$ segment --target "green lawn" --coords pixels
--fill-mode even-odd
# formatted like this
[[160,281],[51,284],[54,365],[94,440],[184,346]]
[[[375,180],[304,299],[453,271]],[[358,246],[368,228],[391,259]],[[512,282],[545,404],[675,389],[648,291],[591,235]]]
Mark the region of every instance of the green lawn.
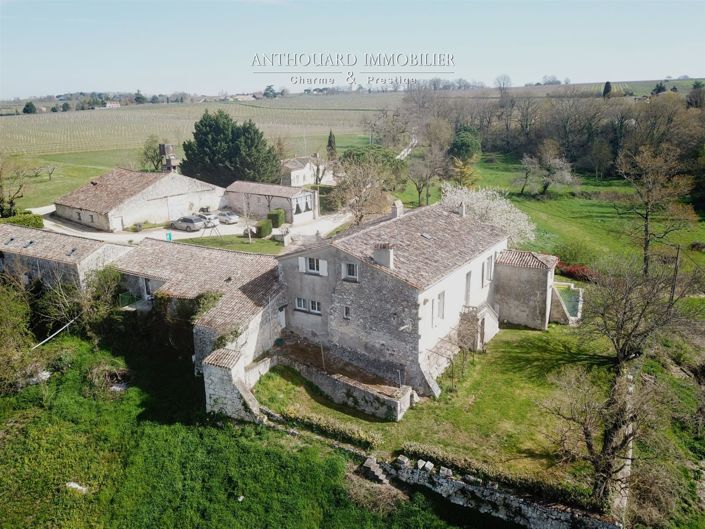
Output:
[[243,252],[265,254],[275,255],[280,253],[284,248],[283,244],[273,240],[252,238],[250,243],[247,237],[236,235],[219,236],[195,238],[179,240],[181,243],[204,246],[229,250],[234,250]]
[[439,399],[427,399],[406,413],[399,423],[381,422],[332,403],[312,389],[293,370],[279,369],[264,376],[255,387],[255,395],[265,405],[279,411],[291,406],[313,413],[331,416],[344,423],[350,423],[379,433],[384,440],[379,450],[387,454],[399,449],[406,440],[441,446],[457,456],[466,456],[502,471],[572,480],[570,467],[558,467],[550,455],[550,447],[545,434],[550,430],[552,419],[537,406],[540,402],[550,397],[554,390],[546,376],[567,364],[607,365],[607,360],[593,350],[578,344],[566,327],[552,326],[548,333],[522,330],[503,330],[489,343],[488,354],[470,357],[464,375],[458,369],[455,382],[448,370],[440,381],[443,392]]
[[[419,206],[418,199],[418,194],[414,185],[408,180],[404,189],[393,193],[394,197],[402,201],[406,207],[414,208]],[[429,204],[436,203],[441,197],[441,192],[440,183],[434,181],[431,185],[429,192]],[[424,191],[422,195],[422,205],[426,205],[426,192]]]
[[[632,219],[620,215],[615,208],[611,195],[632,192],[622,180],[598,180],[590,176],[582,175],[580,185],[574,187],[560,186],[551,189],[548,197],[544,199],[518,195],[518,187],[512,183],[523,174],[518,160],[506,155],[485,155],[475,166],[480,178],[480,186],[504,189],[510,193],[510,199],[522,210],[528,214],[537,227],[537,239],[526,248],[560,255],[565,246],[578,243],[584,246],[596,257],[612,254],[623,254],[629,251],[638,251],[638,247],[631,235],[633,228]],[[686,249],[692,241],[705,241],[705,220],[701,220],[687,229],[672,236],[671,241],[682,244],[686,261],[691,260],[700,265],[705,265],[705,254]]]
[[[4,528],[184,528],[341,528],[449,528],[437,515],[433,505],[421,495],[400,504],[388,514],[374,514],[353,501],[348,494],[350,461],[322,445],[255,426],[238,426],[204,416],[201,379],[194,378],[189,358],[143,346],[149,339],[142,335],[139,342],[126,341],[114,354],[104,349],[95,352],[86,342],[72,338],[60,339],[50,346],[59,357],[54,366],[64,372],[54,375],[46,385],[29,387],[12,396],[0,396],[0,525]],[[130,368],[132,375],[129,389],[122,395],[98,390],[91,385],[89,373],[100,362]],[[65,487],[71,480],[89,488],[84,496]]]

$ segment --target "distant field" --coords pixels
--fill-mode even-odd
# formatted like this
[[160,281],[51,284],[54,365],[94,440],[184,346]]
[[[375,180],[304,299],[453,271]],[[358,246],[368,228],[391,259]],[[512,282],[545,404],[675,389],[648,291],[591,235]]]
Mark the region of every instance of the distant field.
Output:
[[[130,106],[118,109],[57,113],[49,113],[0,117],[0,142],[3,152],[10,154],[41,154],[138,148],[151,133],[172,143],[180,144],[191,137],[194,124],[202,115],[206,109],[212,112],[221,108],[238,121],[253,119],[269,138],[282,137],[289,145],[294,154],[303,154],[317,148],[332,127],[336,135],[363,134],[362,121],[365,116],[373,114],[374,108],[357,108],[343,109],[334,107],[308,108],[288,108],[276,102],[254,105],[234,103],[176,104]],[[291,98],[291,103],[296,103],[297,98]]]

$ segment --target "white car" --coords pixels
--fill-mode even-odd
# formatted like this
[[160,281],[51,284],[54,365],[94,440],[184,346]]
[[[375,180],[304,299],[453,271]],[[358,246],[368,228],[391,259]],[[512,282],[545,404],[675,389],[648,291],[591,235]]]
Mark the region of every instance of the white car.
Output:
[[239,220],[239,216],[232,211],[228,210],[224,210],[226,211],[221,211],[217,213],[217,217],[221,224],[236,224]]
[[210,228],[217,226],[220,223],[217,215],[212,213],[198,213],[197,216],[201,218],[205,223],[205,227]]

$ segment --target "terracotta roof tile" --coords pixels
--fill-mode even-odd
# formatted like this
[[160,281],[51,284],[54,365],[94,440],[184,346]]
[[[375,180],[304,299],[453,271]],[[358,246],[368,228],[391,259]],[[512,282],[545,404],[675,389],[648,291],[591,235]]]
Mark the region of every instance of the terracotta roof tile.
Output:
[[226,348],[222,348],[216,350],[211,353],[203,360],[203,364],[226,368],[229,369],[235,367],[241,356],[240,352]]
[[55,204],[92,211],[101,214],[107,213],[127,200],[170,174],[168,173],[149,173],[133,171],[125,169],[114,169],[56,200]]
[[373,252],[377,244],[391,243],[394,249],[394,269],[379,266],[382,270],[407,282],[416,288],[425,289],[452,271],[498,243],[506,239],[507,235],[498,228],[474,222],[456,212],[448,211],[439,204],[414,210],[398,218],[389,219],[350,234],[344,234],[331,240],[333,246],[362,260],[374,265]]
[[133,250],[115,261],[114,266],[123,273],[165,281],[157,291],[176,298],[192,299],[207,292],[217,292],[223,294],[215,306],[200,317],[196,323],[228,333],[235,327],[240,328],[259,312],[281,291],[275,258],[271,256],[217,249],[146,238]]
[[10,253],[71,264],[77,264],[100,248],[104,243],[96,240],[48,231],[49,230],[31,228],[9,224],[0,224],[0,252]]
[[497,264],[501,264],[518,267],[544,269],[552,269],[557,265],[559,258],[555,256],[528,251],[512,250],[505,250],[500,254],[496,260]]

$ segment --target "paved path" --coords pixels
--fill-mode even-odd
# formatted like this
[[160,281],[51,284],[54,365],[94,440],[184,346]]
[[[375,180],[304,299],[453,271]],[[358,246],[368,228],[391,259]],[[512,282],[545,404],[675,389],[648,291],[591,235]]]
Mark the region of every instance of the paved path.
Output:
[[[171,232],[172,240],[177,240],[224,235],[243,235],[245,228],[244,221],[229,225],[222,224],[214,228],[207,228],[198,232],[188,232],[163,228],[157,228],[147,229],[140,232],[123,231],[119,232],[105,232],[94,230],[86,226],[53,216],[55,209],[53,205],[37,208],[31,208],[32,213],[43,215],[45,228],[52,231],[115,243],[137,243],[147,237],[157,239],[167,240],[167,234]],[[295,226],[289,226],[289,233],[293,235],[311,236],[319,233],[324,236],[350,220],[350,214],[337,213],[335,214],[322,216],[317,219]],[[252,225],[255,221],[250,221]]]

